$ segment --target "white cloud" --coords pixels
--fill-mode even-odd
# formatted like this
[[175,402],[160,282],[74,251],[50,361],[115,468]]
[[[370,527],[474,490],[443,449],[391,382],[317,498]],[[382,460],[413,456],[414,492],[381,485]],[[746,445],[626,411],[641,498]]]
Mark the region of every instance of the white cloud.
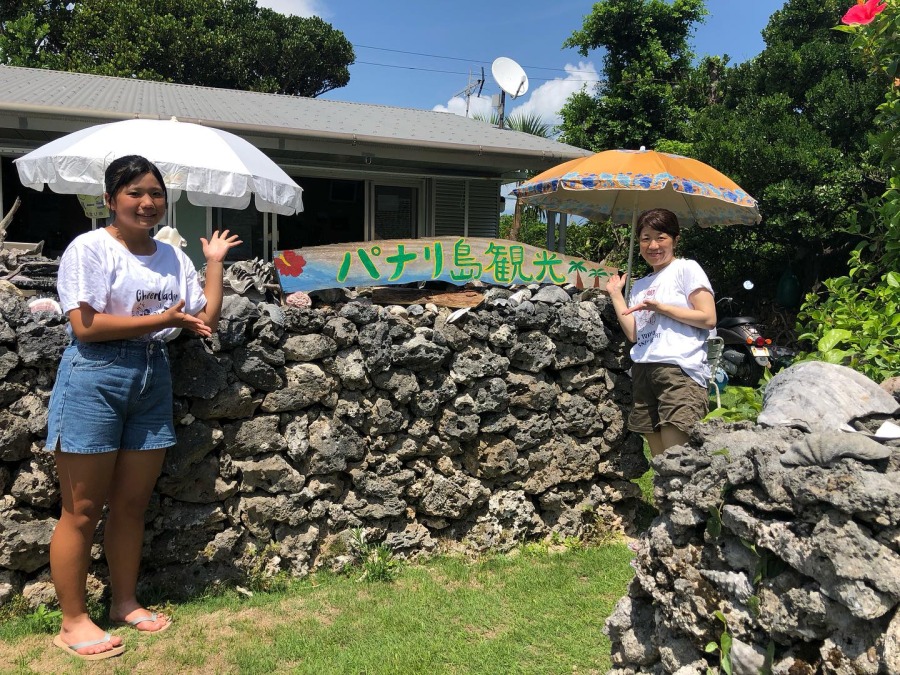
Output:
[[596,82],[599,78],[595,66],[590,62],[580,62],[576,65],[566,64],[565,69],[567,73],[566,78],[559,78],[545,82],[531,91],[530,96],[522,103],[518,105],[518,100],[513,102],[514,108],[507,99],[507,115],[518,114],[535,114],[554,125],[560,124],[562,120],[559,112],[569,96],[587,86],[590,91],[596,86]]
[[[490,120],[491,112],[491,100],[490,96],[483,96],[470,96],[468,117],[474,117],[478,115]],[[449,112],[461,116],[466,116],[466,99],[462,97],[455,97],[450,99],[446,105],[437,105],[432,108],[433,111],[442,112]]]
[[314,16],[325,17],[327,14],[323,8],[323,0],[257,0],[258,7],[267,7],[279,13],[287,15],[293,15],[301,17],[309,17]]
[[[513,114],[536,114],[552,125],[559,125],[562,120],[559,112],[569,96],[585,87],[592,89],[599,78],[596,68],[592,62],[580,62],[576,65],[568,64],[564,67],[567,74],[565,78],[559,78],[545,82],[531,91],[525,98],[512,100],[507,96],[505,113],[507,117]],[[492,111],[490,95],[470,98],[469,117],[479,114],[489,118]],[[466,102],[464,98],[454,97],[445,105],[435,105],[433,111],[448,112],[462,116],[466,114]]]

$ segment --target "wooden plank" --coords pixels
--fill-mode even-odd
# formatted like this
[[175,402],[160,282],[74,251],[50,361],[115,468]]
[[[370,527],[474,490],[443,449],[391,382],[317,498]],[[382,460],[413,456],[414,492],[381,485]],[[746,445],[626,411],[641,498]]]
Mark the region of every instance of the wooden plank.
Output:
[[482,303],[483,297],[479,291],[468,290],[452,291],[440,291],[424,289],[415,289],[380,287],[373,289],[372,302],[381,305],[407,305],[432,303],[440,307],[457,308],[474,307]]

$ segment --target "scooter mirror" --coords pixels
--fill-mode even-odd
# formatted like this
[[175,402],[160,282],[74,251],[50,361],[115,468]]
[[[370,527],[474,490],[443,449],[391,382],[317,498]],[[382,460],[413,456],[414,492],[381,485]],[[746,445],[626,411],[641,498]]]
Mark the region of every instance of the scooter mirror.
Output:
[[748,291],[753,289],[755,285],[751,280],[745,280],[743,283],[743,288]]

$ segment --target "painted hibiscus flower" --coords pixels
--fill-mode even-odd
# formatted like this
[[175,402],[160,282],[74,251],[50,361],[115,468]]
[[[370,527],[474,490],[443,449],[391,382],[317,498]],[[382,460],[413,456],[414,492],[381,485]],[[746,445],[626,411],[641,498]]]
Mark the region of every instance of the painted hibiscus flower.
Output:
[[858,4],[850,8],[842,18],[842,23],[849,25],[862,25],[870,23],[874,20],[875,16],[881,12],[886,8],[886,0],[858,0]]
[[301,255],[292,250],[283,251],[273,262],[280,275],[295,277],[301,275],[306,264],[305,258]]

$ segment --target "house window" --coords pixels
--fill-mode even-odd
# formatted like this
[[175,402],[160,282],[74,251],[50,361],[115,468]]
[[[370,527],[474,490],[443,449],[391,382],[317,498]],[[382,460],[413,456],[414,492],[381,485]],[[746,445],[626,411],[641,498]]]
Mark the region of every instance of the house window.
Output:
[[372,239],[394,239],[417,238],[419,234],[419,191],[418,187],[375,184],[373,188],[374,198],[374,204],[372,216],[373,234]]
[[219,208],[213,209],[213,230],[229,230],[229,234],[237,234],[242,241],[240,245],[230,249],[226,257],[226,262],[233,262],[257,257],[264,260],[271,259],[265,250],[263,231],[263,215],[254,208],[252,205],[242,210]]
[[278,216],[278,246],[280,250],[294,249],[303,247],[365,240],[365,181],[359,180],[296,177],[296,181],[303,189],[303,211],[293,216]]

